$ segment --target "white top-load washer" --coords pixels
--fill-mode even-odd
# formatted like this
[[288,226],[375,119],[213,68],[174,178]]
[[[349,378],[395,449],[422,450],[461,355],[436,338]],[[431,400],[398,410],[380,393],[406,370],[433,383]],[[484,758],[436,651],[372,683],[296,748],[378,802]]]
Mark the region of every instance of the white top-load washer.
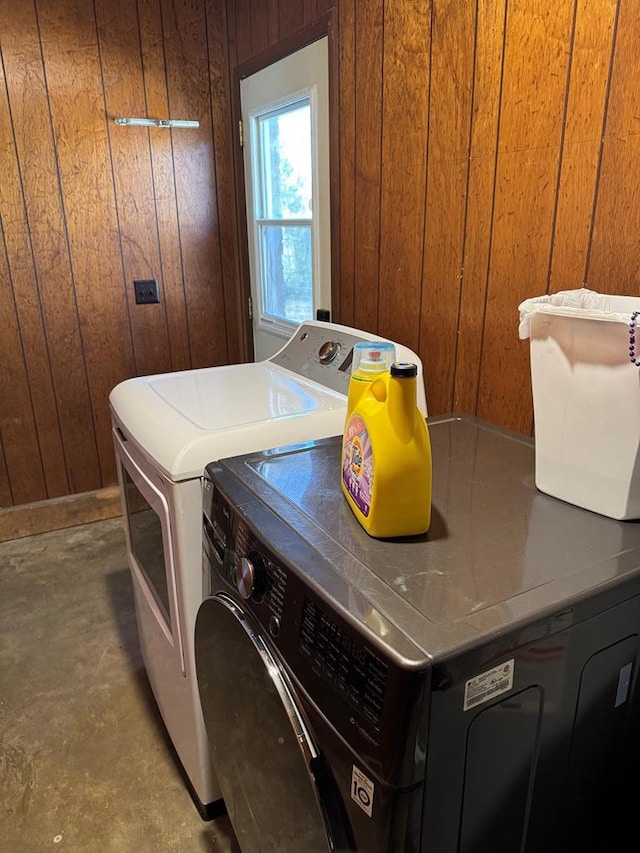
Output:
[[[384,340],[368,333],[335,324],[308,322],[302,324],[278,353],[264,361],[133,378],[120,383],[110,394],[114,441],[141,650],[148,677],[166,727],[186,774],[191,793],[203,818],[213,817],[223,809],[220,790],[212,767],[197,686],[194,647],[195,618],[206,588],[202,567],[202,474],[206,464],[217,459],[340,434],[343,429],[353,347],[361,340]],[[416,362],[419,370],[418,405],[427,415],[421,362],[416,353],[396,343],[396,360]]]

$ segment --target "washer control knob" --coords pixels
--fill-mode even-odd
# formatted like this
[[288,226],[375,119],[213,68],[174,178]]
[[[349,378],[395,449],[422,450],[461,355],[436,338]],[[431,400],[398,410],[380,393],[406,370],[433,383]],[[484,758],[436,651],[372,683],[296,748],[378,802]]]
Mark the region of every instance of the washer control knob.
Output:
[[327,341],[319,348],[319,359],[322,364],[328,364],[334,360],[339,353],[341,348],[339,342],[333,341]]
[[238,562],[235,571],[235,584],[239,593],[244,600],[248,600],[252,597],[257,600],[261,600],[265,587],[265,570],[264,563],[261,556],[257,552],[253,551],[247,556],[243,556]]

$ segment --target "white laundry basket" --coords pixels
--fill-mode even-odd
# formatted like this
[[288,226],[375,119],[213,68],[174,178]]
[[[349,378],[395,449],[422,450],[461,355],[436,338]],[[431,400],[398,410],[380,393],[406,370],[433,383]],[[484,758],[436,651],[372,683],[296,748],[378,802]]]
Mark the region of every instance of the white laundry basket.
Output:
[[640,298],[604,295],[584,288],[526,300],[520,306],[520,339],[530,338],[531,369],[535,423],[535,484],[541,491],[576,505],[616,519],[640,519],[640,367],[629,360],[634,356],[640,365],[640,316],[637,317],[638,334],[634,343],[630,336],[635,311],[640,311]]

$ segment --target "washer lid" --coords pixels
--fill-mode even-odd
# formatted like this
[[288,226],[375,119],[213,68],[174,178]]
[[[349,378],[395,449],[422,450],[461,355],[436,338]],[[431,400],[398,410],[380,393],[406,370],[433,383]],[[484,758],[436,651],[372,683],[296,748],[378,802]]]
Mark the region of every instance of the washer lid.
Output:
[[111,393],[110,400],[114,421],[128,440],[134,440],[139,447],[170,479],[177,481],[201,476],[205,464],[219,458],[332,435],[342,432],[347,397],[266,362],[206,368],[130,379],[117,385]]

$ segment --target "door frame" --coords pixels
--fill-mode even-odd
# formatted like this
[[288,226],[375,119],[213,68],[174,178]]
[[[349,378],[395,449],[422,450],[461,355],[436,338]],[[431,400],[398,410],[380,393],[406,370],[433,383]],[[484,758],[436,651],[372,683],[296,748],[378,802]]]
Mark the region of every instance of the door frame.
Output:
[[337,16],[332,8],[311,24],[284,38],[234,68],[231,98],[231,107],[233,142],[233,161],[236,198],[236,229],[239,249],[240,273],[241,313],[242,319],[244,356],[247,361],[253,360],[253,330],[248,308],[251,293],[247,228],[244,159],[240,139],[241,104],[240,81],[249,76],[326,36],[328,40],[329,132],[330,233],[331,307],[331,321],[339,322],[340,289],[339,276],[339,187],[340,183],[339,162],[339,57],[337,31]]

